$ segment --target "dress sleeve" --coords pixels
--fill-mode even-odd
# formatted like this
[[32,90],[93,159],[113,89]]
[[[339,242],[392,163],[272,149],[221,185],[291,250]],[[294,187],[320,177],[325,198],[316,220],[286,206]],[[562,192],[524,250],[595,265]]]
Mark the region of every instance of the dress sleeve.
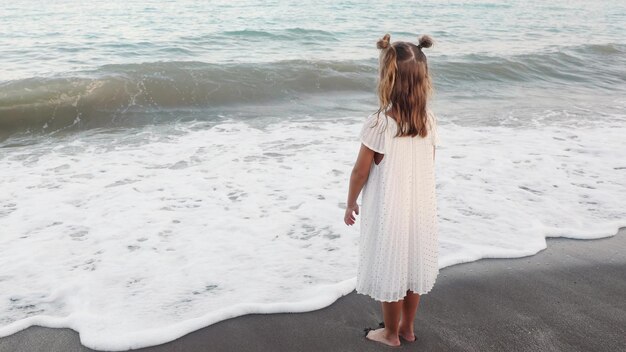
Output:
[[438,146],[440,145],[440,141],[439,137],[437,119],[433,112],[429,112],[431,124],[431,128],[429,132],[431,134],[431,139],[433,146]]
[[370,115],[363,125],[360,135],[360,141],[367,147],[377,153],[384,154],[385,134],[386,120],[383,116],[379,118],[377,114],[372,114],[374,115]]

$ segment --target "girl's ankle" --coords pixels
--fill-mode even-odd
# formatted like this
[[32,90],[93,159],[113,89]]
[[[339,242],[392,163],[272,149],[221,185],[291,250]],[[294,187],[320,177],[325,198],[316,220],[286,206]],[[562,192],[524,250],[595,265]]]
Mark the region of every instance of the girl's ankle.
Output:
[[399,331],[394,332],[387,328],[384,328],[384,330],[383,335],[388,339],[395,339],[399,337]]
[[405,324],[401,322],[399,326],[400,326],[400,329],[398,330],[405,331],[412,331],[414,329],[414,325],[412,323],[410,324]]

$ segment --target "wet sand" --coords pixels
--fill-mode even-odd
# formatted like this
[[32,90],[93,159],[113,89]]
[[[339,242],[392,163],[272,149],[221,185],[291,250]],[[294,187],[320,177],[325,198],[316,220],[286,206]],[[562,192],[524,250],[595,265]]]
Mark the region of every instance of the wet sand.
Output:
[[[547,249],[533,256],[515,259],[487,259],[446,268],[441,271],[434,289],[423,297],[416,321],[417,342],[404,344],[399,350],[450,351],[626,351],[626,227],[614,237],[596,240],[549,239]],[[138,350],[151,352],[162,351],[368,351],[389,350],[363,338],[362,328],[376,325],[381,319],[379,304],[368,297],[353,292],[326,308],[314,312],[243,316],[224,321],[198,330],[169,343]],[[34,326],[0,340],[0,351],[92,351],[80,344],[78,333],[70,329],[54,329]]]

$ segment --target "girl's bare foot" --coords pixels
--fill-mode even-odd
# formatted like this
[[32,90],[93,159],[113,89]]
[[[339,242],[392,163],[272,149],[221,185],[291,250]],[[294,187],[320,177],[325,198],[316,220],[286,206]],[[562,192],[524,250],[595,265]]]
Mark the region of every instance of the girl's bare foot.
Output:
[[399,337],[401,337],[405,340],[409,342],[414,342],[416,339],[412,324],[411,326],[405,327],[400,322],[399,329]]
[[375,330],[369,331],[365,338],[374,341],[379,342],[392,347],[400,346],[401,344],[398,336],[388,336],[391,335],[385,328],[380,328]]

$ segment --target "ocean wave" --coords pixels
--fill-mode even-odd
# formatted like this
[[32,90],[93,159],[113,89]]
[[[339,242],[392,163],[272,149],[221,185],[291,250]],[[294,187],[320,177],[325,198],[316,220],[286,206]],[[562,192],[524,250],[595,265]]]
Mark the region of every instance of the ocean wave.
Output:
[[575,83],[581,83],[589,87],[609,89],[615,89],[616,84],[626,85],[626,72],[622,69],[626,64],[626,45],[616,44],[591,44],[582,46],[557,48],[544,52],[511,56],[493,56],[472,54],[459,58],[446,58],[433,65],[439,79],[445,84],[456,85],[460,83],[503,82],[526,82],[562,84]]
[[77,124],[82,127],[101,126],[126,117],[137,111],[155,111],[180,108],[201,108],[288,101],[302,95],[347,91],[370,91],[374,82],[375,66],[366,63],[294,60],[273,63],[237,64],[212,64],[197,62],[165,62],[119,65],[105,65],[96,70],[63,77],[42,78],[38,77],[7,82],[0,85],[0,130],[12,132],[25,130],[36,131],[49,131]]
[[[309,29],[297,27],[274,31],[268,31],[248,29],[240,30],[223,31],[220,34],[225,37],[235,37],[247,40],[269,39],[274,40],[278,39],[281,40],[295,40],[299,39],[314,40],[339,41],[336,33],[315,29]],[[212,34],[204,37],[215,41],[215,37]]]
[[[288,103],[304,97],[342,92],[355,92],[373,95],[376,82],[377,60],[331,61],[291,60],[263,63],[242,63],[220,64],[196,62],[159,62],[138,64],[106,65],[94,70],[52,77],[37,77],[0,83],[0,132],[6,135],[15,132],[48,132],[71,126],[81,129],[124,123],[140,112],[149,113],[168,110],[239,106],[247,104]],[[572,84],[593,89],[614,89],[626,86],[626,72],[620,69],[626,65],[626,44],[593,44],[544,52],[506,57],[471,54],[460,57],[435,56],[431,59],[436,88],[443,91],[452,92],[470,87],[481,89],[502,89],[499,85],[492,83],[546,85],[556,88]]]

